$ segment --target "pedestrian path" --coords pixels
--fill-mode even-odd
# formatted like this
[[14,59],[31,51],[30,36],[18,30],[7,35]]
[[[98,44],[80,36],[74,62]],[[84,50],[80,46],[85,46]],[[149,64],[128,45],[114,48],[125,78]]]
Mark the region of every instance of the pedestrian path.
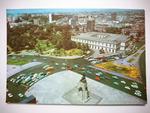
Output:
[[7,65],[7,78],[8,78],[13,75],[17,73],[19,73],[19,72],[32,67],[38,65],[39,65],[43,62],[32,62],[28,63],[24,65]]

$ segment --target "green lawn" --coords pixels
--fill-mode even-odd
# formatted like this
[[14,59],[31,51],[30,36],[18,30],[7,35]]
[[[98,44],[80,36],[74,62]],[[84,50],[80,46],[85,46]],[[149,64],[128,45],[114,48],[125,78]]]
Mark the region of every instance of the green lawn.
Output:
[[134,61],[134,58],[131,58],[127,61],[130,63]]
[[7,64],[16,65],[23,65],[29,62],[28,60],[22,60],[18,59],[12,60],[13,59],[9,60],[8,60]]
[[11,55],[7,57],[7,64],[16,65],[23,65],[32,61],[33,60],[33,56],[24,58],[24,56],[11,56]]
[[146,43],[144,42],[146,41],[142,40],[138,42],[135,42],[135,44],[138,49],[144,45]]

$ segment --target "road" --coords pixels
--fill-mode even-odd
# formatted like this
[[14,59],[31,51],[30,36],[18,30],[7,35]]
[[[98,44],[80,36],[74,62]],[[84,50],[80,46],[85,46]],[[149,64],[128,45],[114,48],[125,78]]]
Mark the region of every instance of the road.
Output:
[[[133,82],[135,82],[134,80],[130,80],[125,78],[120,77],[116,77],[119,79],[114,79],[113,77],[117,75],[114,75],[101,71],[97,69],[90,68],[91,64],[86,60],[82,59],[84,58],[72,59],[66,59],[64,60],[55,58],[45,57],[35,56],[31,58],[31,56],[23,56],[25,57],[15,56],[22,59],[30,59],[31,61],[35,60],[34,61],[42,62],[43,63],[37,66],[34,66],[28,69],[25,69],[25,70],[18,73],[13,76],[9,77],[7,80],[7,84],[8,92],[10,88],[11,89],[12,86],[18,86],[16,83],[9,82],[11,78],[16,78],[21,74],[38,73],[42,72],[46,73],[45,72],[42,68],[43,66],[48,64],[49,65],[54,67],[54,71],[51,72],[51,74],[62,71],[67,70],[67,66],[66,66],[63,64],[69,65],[70,69],[71,70],[77,73],[84,75],[93,80],[104,84],[106,85],[127,93],[142,99],[146,100],[146,94],[145,89],[143,84],[137,83],[136,84],[138,85],[138,89],[132,88],[131,86]],[[100,79],[101,80],[96,80],[96,73],[98,73],[99,72],[103,72],[105,77]],[[134,94],[136,90],[140,90],[138,91],[142,92],[142,96],[138,96]],[[24,93],[25,93],[26,89],[24,90],[20,89],[21,92]],[[126,84],[122,84],[121,81],[125,81]],[[125,87],[129,87],[131,89],[126,89]],[[19,86],[18,88],[15,90],[19,91]],[[17,93],[12,91],[14,90],[11,90],[12,93]],[[13,57],[11,56],[7,57],[9,58]],[[41,80],[40,78],[39,81]],[[9,102],[9,99],[8,100]],[[16,100],[17,102],[17,99]]]

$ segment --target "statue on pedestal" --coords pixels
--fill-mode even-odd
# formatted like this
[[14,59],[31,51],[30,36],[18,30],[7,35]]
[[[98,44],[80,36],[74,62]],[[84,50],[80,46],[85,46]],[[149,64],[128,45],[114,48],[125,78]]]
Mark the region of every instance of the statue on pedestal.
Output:
[[78,87],[77,85],[78,91],[78,95],[82,102],[85,103],[89,100],[89,93],[87,85],[87,82],[85,76],[82,76],[81,80],[79,82]]

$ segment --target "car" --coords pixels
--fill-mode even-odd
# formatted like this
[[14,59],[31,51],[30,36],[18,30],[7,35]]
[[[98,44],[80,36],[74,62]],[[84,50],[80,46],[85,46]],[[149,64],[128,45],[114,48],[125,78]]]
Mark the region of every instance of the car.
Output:
[[138,89],[138,85],[131,84],[133,85],[130,86],[136,89]]
[[33,82],[28,85],[31,86],[34,84],[34,83]]
[[118,85],[120,84],[117,82],[113,82],[113,84]]
[[43,69],[47,68],[48,66],[49,68],[49,65],[45,65],[44,67],[43,65]]
[[101,72],[97,72],[96,75],[99,76],[103,76],[103,73]]
[[120,58],[118,57],[113,57],[117,60]]
[[34,62],[35,62],[38,60],[36,59],[31,60]]
[[75,68],[79,67],[79,64],[75,64],[74,66]]
[[15,83],[16,81],[16,79],[15,79],[11,82]]
[[34,78],[39,75],[36,73],[34,75],[33,73],[33,78]]
[[133,82],[130,84],[137,85],[137,83],[135,82]]
[[22,82],[25,83],[31,80],[31,77],[29,76],[26,78],[24,78],[26,79]]
[[50,75],[52,73],[49,71],[45,74]]
[[25,79],[25,76],[23,76],[20,78],[21,80]]
[[88,74],[92,74],[92,72],[88,70],[86,71]]
[[95,59],[88,59],[89,62],[96,61],[98,60]]
[[64,66],[68,64],[64,63],[62,63],[63,66],[64,64]]
[[84,70],[87,68],[83,67],[80,69]]
[[44,74],[44,72],[41,72],[37,75],[39,76]]
[[44,69],[47,71],[51,71],[55,68],[51,66],[50,68],[50,66]]
[[142,96],[142,92],[138,90],[135,90],[134,94],[141,97]]
[[94,64],[98,63],[98,61],[91,61],[92,64]]
[[112,78],[117,79],[119,78],[116,76],[112,76]]
[[8,93],[8,97],[10,97],[10,98],[14,96],[10,93]]
[[33,84],[34,83],[38,81],[38,78],[34,79],[34,80]]
[[16,80],[17,79],[11,78],[10,81],[14,83]]
[[128,86],[125,86],[125,89],[131,90],[132,89]]
[[88,60],[88,57],[83,58],[86,60]]
[[25,76],[25,74],[21,74],[16,78],[22,78],[20,77]]
[[18,84],[23,80],[20,79],[16,80],[15,84],[16,83]]
[[122,84],[126,84],[126,82],[122,80],[121,82]]
[[95,57],[89,56],[91,57],[87,57],[87,59],[93,59]]
[[21,77],[22,76],[17,76],[17,79],[20,79]]
[[56,66],[60,65],[58,64],[60,63],[55,63]]
[[101,77],[97,76],[96,75],[95,80],[99,80],[98,81],[101,79],[99,78]]
[[24,95],[21,93],[18,94],[19,97],[23,97]]
[[61,67],[61,69],[67,69],[65,67]]

